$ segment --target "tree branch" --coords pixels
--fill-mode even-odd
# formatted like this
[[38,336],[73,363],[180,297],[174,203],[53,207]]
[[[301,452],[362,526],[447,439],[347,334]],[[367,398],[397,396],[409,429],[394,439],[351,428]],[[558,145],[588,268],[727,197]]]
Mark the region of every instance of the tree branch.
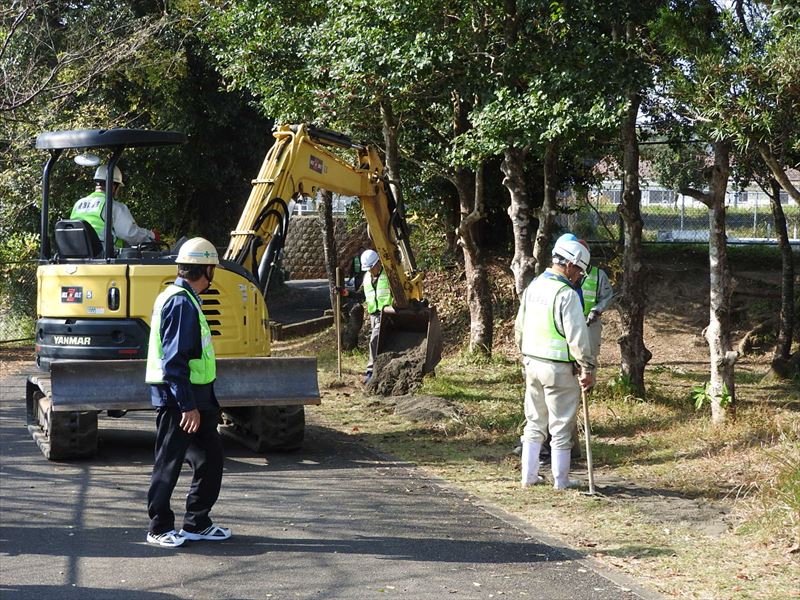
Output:
[[709,194],[695,188],[689,187],[682,187],[678,190],[682,195],[689,196],[701,202],[710,208],[711,205],[711,199]]
[[764,144],[759,144],[759,152],[775,178],[787,193],[796,203],[800,204],[800,192],[790,181],[784,169],[772,152],[768,145]]

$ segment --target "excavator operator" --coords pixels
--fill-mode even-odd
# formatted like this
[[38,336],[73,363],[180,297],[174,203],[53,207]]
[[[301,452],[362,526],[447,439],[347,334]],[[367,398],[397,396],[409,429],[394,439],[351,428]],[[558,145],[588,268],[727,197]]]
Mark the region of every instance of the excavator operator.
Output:
[[[106,165],[100,165],[94,175],[95,189],[92,193],[76,202],[71,212],[70,219],[81,219],[89,223],[97,233],[100,240],[104,240],[105,223],[104,214],[106,196],[105,189],[107,173]],[[160,237],[158,231],[141,228],[137,225],[128,207],[115,199],[112,206],[113,231],[116,247],[122,247],[123,242],[133,245],[141,244],[146,242],[159,241]],[[115,166],[113,173],[112,196],[115,197],[124,184],[121,170]]]

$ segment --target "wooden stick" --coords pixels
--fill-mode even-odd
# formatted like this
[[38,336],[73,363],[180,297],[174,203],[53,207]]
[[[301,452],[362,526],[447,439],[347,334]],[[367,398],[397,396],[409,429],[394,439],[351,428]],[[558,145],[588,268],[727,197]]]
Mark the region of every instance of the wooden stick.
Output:
[[595,493],[593,467],[593,463],[591,447],[591,438],[588,405],[586,391],[581,388],[581,397],[583,408],[586,450],[587,466],[589,481],[589,494],[594,495]]
[[335,328],[337,340],[337,374],[339,380],[342,376],[342,342],[341,319],[341,295],[339,291],[342,287],[342,272],[340,267],[337,267],[335,276],[336,280],[337,294],[336,292],[335,321]]

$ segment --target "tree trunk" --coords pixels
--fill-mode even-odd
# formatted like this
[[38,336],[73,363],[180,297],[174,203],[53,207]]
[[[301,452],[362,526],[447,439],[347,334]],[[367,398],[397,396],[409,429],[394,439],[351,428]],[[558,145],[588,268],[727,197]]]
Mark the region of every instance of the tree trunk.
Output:
[[781,377],[790,377],[794,375],[788,372],[794,329],[794,268],[792,251],[788,235],[786,219],[780,200],[781,186],[777,180],[770,178],[771,191],[770,198],[776,233],[782,258],[781,306],[779,320],[779,329],[776,346],[772,360],[772,370]]
[[317,208],[322,236],[325,266],[327,276],[329,283],[329,287],[331,303],[331,307],[335,309],[336,303],[336,267],[338,263],[338,254],[336,244],[333,219],[332,214],[332,193],[326,190],[321,190],[319,196],[320,200]]
[[534,234],[533,224],[531,218],[533,210],[524,171],[524,165],[527,152],[518,148],[510,147],[506,149],[501,169],[504,174],[503,184],[509,191],[511,200],[508,212],[512,225],[514,240],[514,255],[510,265],[514,275],[517,294],[521,296],[528,283],[536,276],[536,262],[533,258]]
[[725,200],[730,168],[729,146],[727,142],[715,142],[713,146],[714,150],[714,165],[711,171],[708,194],[691,188],[681,191],[704,203],[709,209],[710,234],[709,241],[710,283],[710,319],[705,335],[710,350],[711,378],[707,392],[711,403],[712,422],[718,424],[735,415],[735,400],[734,367],[738,354],[732,347],[730,325],[732,283],[727,256],[725,214]]
[[618,301],[622,332],[618,340],[621,354],[620,373],[623,378],[628,381],[634,393],[639,397],[645,397],[644,370],[653,354],[645,347],[643,329],[647,297],[645,290],[645,276],[642,260],[642,241],[641,190],[639,184],[639,146],[636,131],[636,120],[641,100],[637,92],[630,96],[626,115],[622,126],[624,185],[621,202],[618,208],[624,233],[622,284]]
[[473,177],[469,171],[460,168],[457,174],[457,187],[461,201],[461,209],[462,219],[458,229],[459,243],[464,252],[464,262],[467,290],[467,299],[470,315],[470,334],[468,346],[468,353],[486,356],[491,356],[493,336],[493,314],[492,301],[486,265],[476,234],[479,221],[484,218],[483,195],[483,167],[481,166],[474,175],[474,189],[471,184]]
[[400,184],[400,160],[398,136],[398,124],[393,111],[391,103],[387,100],[383,100],[380,104],[381,115],[382,119],[382,130],[386,151],[386,169],[390,187],[398,206],[403,207],[403,203],[402,190]]
[[535,267],[537,275],[542,273],[551,263],[549,252],[549,248],[553,230],[553,226],[556,214],[557,186],[558,141],[549,143],[545,149],[543,159],[543,184],[544,190],[543,203],[538,212],[538,226],[533,251],[533,256],[536,263]]
[[460,248],[458,244],[458,238],[457,229],[460,222],[460,200],[457,193],[447,194],[446,203],[446,230],[447,250],[459,259],[460,252]]
[[[491,356],[493,336],[493,319],[491,295],[487,271],[477,232],[477,226],[484,217],[483,166],[474,174],[466,168],[455,168],[454,182],[460,201],[461,220],[458,229],[458,243],[463,249],[467,291],[467,300],[470,313],[470,335],[468,351],[481,354]],[[471,106],[456,93],[453,94],[453,132],[456,137],[469,129],[468,115]]]

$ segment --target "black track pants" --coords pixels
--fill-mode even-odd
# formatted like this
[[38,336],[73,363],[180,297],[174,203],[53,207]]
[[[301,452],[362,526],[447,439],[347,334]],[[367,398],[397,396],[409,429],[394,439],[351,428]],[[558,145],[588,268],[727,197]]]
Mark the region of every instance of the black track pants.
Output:
[[187,497],[183,528],[189,531],[202,531],[212,524],[209,514],[218,497],[221,485],[224,457],[222,443],[217,428],[219,410],[215,409],[202,411],[199,430],[193,434],[186,433],[180,426],[182,414],[177,407],[158,408],[157,421],[157,433],[154,464],[148,496],[149,532],[159,534],[175,529],[175,516],[170,507],[170,500],[185,460],[193,470],[193,480]]

